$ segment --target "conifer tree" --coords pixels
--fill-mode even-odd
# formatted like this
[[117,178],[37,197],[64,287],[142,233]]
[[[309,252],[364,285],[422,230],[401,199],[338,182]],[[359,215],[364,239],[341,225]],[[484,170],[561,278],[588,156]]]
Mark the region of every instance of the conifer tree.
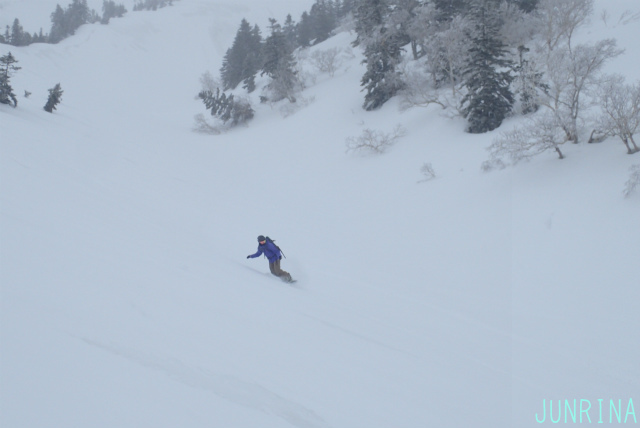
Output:
[[464,13],[468,6],[467,4],[468,2],[464,0],[433,0],[437,11],[437,20],[440,22],[444,22],[452,20],[456,16]]
[[208,110],[210,110],[211,115],[220,119],[224,124],[229,123],[230,126],[235,126],[249,121],[254,115],[254,111],[248,101],[242,99],[236,100],[233,94],[228,96],[217,87],[215,94],[212,90],[201,91],[199,95]]
[[511,110],[514,100],[513,94],[510,89],[510,84],[513,78],[509,70],[513,65],[511,61],[506,58],[507,51],[505,46],[499,37],[499,22],[496,14],[491,12],[497,11],[498,5],[495,0],[473,0],[470,12],[470,17],[475,27],[475,33],[471,40],[472,46],[469,51],[469,58],[465,68],[464,77],[464,86],[467,90],[467,94],[462,99],[462,109],[464,117],[468,120],[467,131],[471,133],[482,133],[490,131],[499,127],[504,119]]
[[330,0],[317,0],[312,6],[309,13],[311,20],[314,37],[315,41],[314,44],[319,43],[329,38],[332,32],[336,28],[337,22],[337,14],[334,9],[334,3]]
[[293,20],[290,14],[288,14],[283,25],[282,30],[289,44],[292,51],[296,49],[298,46],[297,24]]
[[17,99],[10,84],[10,79],[13,73],[21,68],[15,65],[18,61],[13,56],[10,51],[9,53],[1,57],[0,58],[0,104],[12,104],[15,108],[17,105]]
[[338,18],[342,18],[354,12],[356,8],[358,0],[343,0],[340,4],[336,4],[337,14],[338,14]]
[[314,39],[314,32],[312,20],[309,14],[305,11],[301,16],[300,20],[297,26],[298,45],[302,47],[308,47]]
[[228,49],[224,57],[222,67],[220,71],[223,88],[226,90],[236,88],[238,84],[244,81],[246,89],[252,92],[255,87],[254,80],[255,76],[262,66],[262,39],[259,28],[257,25],[252,28],[246,20],[242,19],[241,23],[231,48]]
[[49,89],[49,96],[47,102],[44,107],[44,110],[51,113],[55,110],[57,105],[61,102],[63,92],[61,88],[60,83],[57,83],[53,88]]
[[74,0],[68,6],[66,10],[57,5],[56,10],[52,13],[51,18],[52,24],[49,41],[52,43],[57,43],[69,36],[74,34],[79,27],[87,23],[91,22],[92,13],[87,4],[87,0]]
[[67,8],[65,13],[67,17],[67,31],[68,35],[73,35],[77,29],[81,26],[90,22],[91,12],[87,4],[87,0],[73,0],[71,4]]
[[27,46],[30,42],[31,37],[29,33],[25,33],[22,26],[21,27],[20,23],[17,17],[13,22],[11,34],[10,44],[14,46]]
[[66,17],[65,12],[60,5],[57,5],[55,11],[51,15],[52,27],[51,27],[49,39],[50,43],[57,43],[64,39],[68,34],[66,28],[67,28]]
[[271,101],[278,101],[286,97],[291,102],[296,102],[295,93],[300,89],[301,85],[295,68],[297,64],[293,55],[293,48],[289,42],[280,25],[276,20],[271,18],[270,23],[271,34],[266,38],[263,50],[264,60],[261,75],[266,75],[272,79],[267,87],[271,92]]
[[118,17],[122,17],[127,11],[125,7],[121,4],[117,5],[113,0],[103,0],[103,4],[102,8],[103,12],[102,18],[99,20],[103,24],[108,24],[111,18]]
[[395,69],[401,58],[402,45],[406,40],[396,29],[389,26],[388,18],[391,10],[387,0],[362,0],[355,13],[357,38],[355,44],[363,45],[365,58],[362,62],[366,64],[367,69],[361,80],[361,84],[366,92],[364,106],[365,110],[373,110],[379,108],[402,88],[402,84],[398,74]]

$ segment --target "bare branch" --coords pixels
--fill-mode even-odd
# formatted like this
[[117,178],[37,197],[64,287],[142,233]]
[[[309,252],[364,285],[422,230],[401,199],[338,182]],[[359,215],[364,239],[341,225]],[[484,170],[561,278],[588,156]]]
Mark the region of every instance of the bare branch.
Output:
[[566,135],[561,126],[553,115],[548,114],[536,118],[530,119],[528,123],[524,125],[503,133],[490,145],[488,149],[490,153],[490,161],[482,167],[486,170],[495,165],[505,165],[502,159],[506,158],[510,163],[515,164],[521,161],[529,159],[546,151],[551,150],[555,151],[558,155],[560,159],[564,159],[564,155],[559,147],[567,141]]
[[396,143],[397,140],[406,134],[406,130],[400,125],[396,125],[396,126],[391,133],[386,133],[368,128],[363,131],[361,135],[357,137],[350,137],[346,139],[347,152],[366,152],[378,154],[382,154],[389,148]]

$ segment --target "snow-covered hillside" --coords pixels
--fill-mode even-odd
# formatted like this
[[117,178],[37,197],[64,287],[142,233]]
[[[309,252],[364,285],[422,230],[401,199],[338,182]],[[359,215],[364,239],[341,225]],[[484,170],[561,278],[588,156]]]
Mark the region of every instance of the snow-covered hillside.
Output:
[[[362,111],[361,53],[355,48],[333,77],[319,73],[293,112],[280,105],[256,104],[256,117],[249,125],[218,136],[193,133],[194,115],[205,111],[196,98],[203,72],[217,73],[242,17],[265,28],[269,17],[299,16],[313,1],[183,0],[155,12],[131,12],[107,25],[87,25],[57,45],[0,46],[0,56],[12,51],[21,68],[10,81],[20,99],[17,109],[0,104],[0,426],[5,427],[319,427],[366,428],[425,427],[534,427],[544,399],[591,400],[591,422],[598,420],[598,399],[632,402],[640,419],[640,340],[639,194],[625,200],[621,195],[630,165],[640,163],[640,153],[629,157],[620,141],[566,146],[566,160],[547,153],[519,166],[485,174],[479,168],[496,133],[519,123],[516,117],[492,134],[465,134],[463,119],[450,119],[435,107],[401,112],[396,99],[374,112]],[[638,20],[626,25],[616,20],[624,10],[640,11],[634,0],[597,1],[592,24],[576,36],[585,41],[614,37],[626,52],[608,68],[639,80]],[[398,123],[408,132],[383,156],[346,154],[345,140],[369,128],[389,133]],[[294,288],[270,277],[266,260],[244,258],[255,251],[259,233],[274,237],[287,255],[282,267],[299,280]],[[28,31],[48,24],[31,12],[35,4],[53,11],[55,0],[0,0],[0,25],[18,17]],[[58,82],[65,94],[54,115],[42,111],[48,92]],[[312,49],[349,48],[354,34],[342,33]],[[424,182],[419,168],[429,162],[437,178]],[[609,11],[607,23],[600,19],[602,9]]]

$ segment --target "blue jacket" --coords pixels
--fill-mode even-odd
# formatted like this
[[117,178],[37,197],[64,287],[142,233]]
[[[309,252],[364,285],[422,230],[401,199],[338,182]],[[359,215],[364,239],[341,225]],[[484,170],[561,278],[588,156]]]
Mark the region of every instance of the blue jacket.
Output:
[[256,253],[250,256],[252,258],[258,257],[263,254],[267,257],[270,263],[274,263],[281,258],[281,253],[274,243],[267,240],[264,244],[259,244],[258,249]]

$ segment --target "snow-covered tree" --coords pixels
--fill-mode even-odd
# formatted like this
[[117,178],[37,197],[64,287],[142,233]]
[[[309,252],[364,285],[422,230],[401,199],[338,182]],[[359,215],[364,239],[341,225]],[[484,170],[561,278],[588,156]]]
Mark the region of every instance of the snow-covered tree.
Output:
[[49,38],[50,43],[57,43],[69,36],[75,34],[75,31],[82,25],[92,22],[92,16],[97,16],[89,8],[86,0],[73,0],[64,11],[58,4],[51,16],[52,25]]
[[313,34],[314,44],[319,43],[329,38],[337,25],[337,13],[334,6],[334,2],[331,0],[317,0],[312,6],[309,13],[313,30]]
[[593,11],[593,6],[594,0],[539,0],[537,7],[538,27],[541,35],[544,41],[545,48],[548,53],[553,52],[558,46],[565,45],[571,47],[572,37],[576,30],[587,22]]
[[362,62],[366,64],[367,69],[361,80],[361,85],[366,90],[365,101],[363,106],[365,110],[373,110],[379,108],[402,88],[402,81],[396,68],[401,59],[402,45],[406,38],[395,28],[390,28],[388,18],[391,12],[391,8],[387,0],[362,0],[355,12],[357,38],[356,43],[363,47],[365,58]]
[[298,45],[302,47],[307,47],[311,45],[315,38],[315,32],[313,26],[312,19],[309,14],[306,10],[301,16],[300,20],[297,26]]
[[340,60],[339,56],[341,52],[338,48],[334,47],[324,50],[316,50],[310,55],[309,60],[319,72],[326,73],[333,77],[337,69],[340,64]]
[[500,36],[502,40],[511,50],[515,50],[519,46],[523,45],[527,46],[531,44],[533,39],[539,34],[538,21],[534,14],[526,13],[516,4],[504,0],[498,7],[499,20],[501,21]]
[[298,35],[297,33],[298,29],[297,25],[293,20],[290,14],[288,14],[285,19],[285,21],[282,27],[282,31],[284,35],[291,47],[292,52],[298,47]]
[[309,11],[302,14],[300,21],[297,26],[298,46],[304,47],[319,43],[329,38],[337,26],[340,17],[343,16],[343,5],[338,2],[331,0],[316,0]]
[[108,24],[111,18],[119,18],[123,16],[127,11],[125,7],[121,4],[117,5],[113,0],[103,0],[103,8],[102,6],[103,13],[102,17],[99,21],[103,24]]
[[504,164],[503,160],[507,160],[510,163],[515,164],[550,150],[555,151],[558,155],[560,159],[564,159],[564,155],[560,148],[567,140],[566,136],[553,114],[547,113],[543,115],[538,115],[527,120],[525,124],[517,127],[509,131],[503,132],[498,136],[488,148],[490,155],[490,160],[485,163],[484,168],[489,170],[488,166],[498,164]]
[[243,18],[232,45],[227,51],[224,57],[222,67],[220,71],[224,90],[236,88],[241,82],[245,82],[245,87],[251,93],[255,88],[254,78],[257,73],[261,68],[262,64],[262,39],[258,25],[253,27]]
[[437,20],[440,22],[444,22],[452,20],[453,18],[462,14],[468,9],[468,1],[464,0],[432,0],[437,10]]
[[50,43],[57,43],[64,39],[68,35],[67,28],[67,20],[65,12],[60,5],[57,5],[55,11],[51,14],[51,18],[52,26],[49,34],[49,39]]
[[440,25],[440,30],[426,40],[425,45],[425,49],[427,56],[427,64],[435,85],[438,86],[447,86],[452,90],[452,95],[456,96],[458,92],[458,87],[463,80],[463,74],[467,65],[471,60],[470,56],[472,45],[472,39],[468,36],[474,32],[473,24],[467,19],[460,16],[456,16],[452,20]]
[[549,89],[543,81],[543,73],[537,70],[536,66],[526,57],[529,49],[522,45],[518,47],[518,62],[514,70],[516,74],[515,80],[516,82],[516,90],[520,103],[520,113],[525,114],[537,111],[539,107],[538,100],[538,92]]
[[15,65],[18,61],[13,56],[10,52],[0,58],[0,104],[12,104],[15,108],[17,105],[17,99],[10,84],[10,79],[14,72],[22,68]]
[[598,125],[598,130],[607,135],[618,136],[622,141],[627,149],[627,153],[632,154],[640,151],[640,149],[636,143],[633,136],[640,129],[640,81],[633,85],[625,84],[623,75],[613,75],[602,81],[598,88],[598,99],[602,112],[599,116]]
[[63,91],[62,91],[60,83],[57,83],[53,88],[49,89],[49,96],[47,102],[44,107],[44,110],[51,113],[55,110],[57,105],[61,102]]
[[8,43],[14,46],[28,46],[31,42],[31,34],[24,32],[24,30],[18,19],[16,17],[11,28],[11,32],[10,39]]
[[511,3],[516,5],[523,11],[527,13],[533,12],[536,8],[538,4],[539,0],[509,0],[510,2]]
[[544,73],[545,77],[546,90],[540,94],[539,103],[552,111],[563,128],[569,140],[577,143],[579,139],[580,122],[582,121],[583,107],[586,107],[583,95],[600,85],[599,75],[605,63],[623,52],[616,47],[616,41],[612,39],[606,39],[593,44],[584,44],[573,47],[566,46],[558,47],[551,52],[547,54]]
[[207,109],[210,110],[211,115],[221,120],[223,124],[227,124],[231,127],[246,123],[254,117],[254,111],[249,102],[243,98],[236,99],[233,94],[229,95],[223,92],[218,88],[215,92],[204,90],[199,93],[199,98],[201,98]]
[[87,0],[73,0],[71,4],[67,8],[65,13],[66,17],[67,29],[69,35],[73,35],[77,29],[81,26],[90,22],[91,11],[90,10],[87,3]]
[[160,8],[164,8],[164,7],[173,5],[173,0],[137,0],[134,5],[133,8],[134,11],[151,10],[155,11]]
[[295,94],[302,89],[302,84],[297,74],[296,67],[296,61],[293,55],[293,49],[282,29],[275,19],[270,19],[270,26],[271,34],[265,39],[263,51],[263,63],[261,75],[266,75],[271,79],[266,88],[270,93],[268,98],[272,101],[277,101],[286,98],[291,102],[296,102]]
[[431,1],[420,3],[414,8],[407,24],[407,33],[412,43],[412,52],[414,59],[418,59],[426,54],[425,44],[436,35],[438,30],[437,11],[435,6]]
[[475,27],[474,35],[471,42],[472,46],[469,51],[470,55],[465,68],[463,84],[467,91],[461,102],[462,111],[464,116],[468,121],[467,131],[471,133],[484,133],[498,128],[506,116],[510,113],[514,100],[510,87],[513,78],[508,69],[512,67],[512,63],[507,57],[506,47],[499,38],[500,28],[497,13],[497,3],[493,0],[473,0],[470,12],[470,18]]
[[388,18],[387,26],[394,29],[398,34],[399,43],[405,45],[410,43],[412,55],[414,59],[418,59],[421,55],[419,48],[419,44],[421,40],[421,36],[414,33],[415,26],[413,22],[417,14],[420,10],[420,2],[417,0],[395,0],[390,14]]

